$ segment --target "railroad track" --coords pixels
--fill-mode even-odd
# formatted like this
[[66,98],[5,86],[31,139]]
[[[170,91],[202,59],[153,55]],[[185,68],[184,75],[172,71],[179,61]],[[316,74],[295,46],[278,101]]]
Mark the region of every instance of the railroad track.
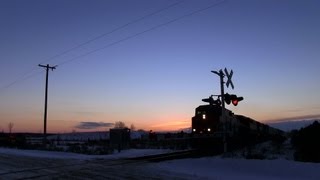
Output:
[[5,172],[0,173],[0,179],[37,179],[43,177],[48,177],[56,175],[59,175],[62,171],[75,169],[78,167],[84,166],[88,164],[90,162],[83,162],[79,163],[73,163],[62,165],[51,165],[38,167],[21,169],[19,170],[12,170]]
[[153,155],[144,156],[132,158],[127,158],[127,160],[135,161],[150,162],[157,162],[169,160],[180,159],[185,158],[189,158],[200,157],[200,155],[199,151],[195,150],[187,150],[185,151],[181,151],[169,153]]
[[[127,168],[126,176],[128,177],[130,173],[130,168],[134,168],[134,167],[139,165],[143,165],[144,163],[157,162],[176,159],[188,158],[201,157],[199,151],[193,150],[188,150],[186,151],[181,151],[169,153],[153,155],[144,156],[132,158],[128,158],[112,160],[104,159],[97,159],[81,161],[76,163],[71,163],[52,165],[16,170],[10,170],[6,172],[0,172],[0,179],[48,179],[61,178],[84,179],[92,179],[93,177],[96,179],[115,178],[118,173],[120,177],[125,175],[120,171],[125,167]],[[134,174],[140,176],[141,178],[143,174]]]

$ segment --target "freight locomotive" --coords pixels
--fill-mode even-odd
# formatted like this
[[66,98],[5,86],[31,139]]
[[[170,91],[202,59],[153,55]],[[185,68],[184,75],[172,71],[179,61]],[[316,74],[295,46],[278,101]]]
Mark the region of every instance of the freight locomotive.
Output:
[[222,119],[222,109],[220,100],[213,100],[212,95],[209,98],[201,100],[210,104],[202,105],[198,106],[195,110],[195,114],[192,118],[192,133],[193,137],[209,137],[222,138],[224,133],[226,133],[229,139],[236,139],[242,141],[259,141],[269,139],[270,137],[274,137],[284,134],[281,130],[276,129],[245,116],[241,115],[236,115],[231,111],[225,108],[224,111],[224,119]]

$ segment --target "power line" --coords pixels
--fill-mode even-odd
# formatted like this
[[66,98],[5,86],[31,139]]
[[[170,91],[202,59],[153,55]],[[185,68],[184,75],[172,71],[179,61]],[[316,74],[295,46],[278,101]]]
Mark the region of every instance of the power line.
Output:
[[0,88],[0,93],[4,91],[4,90],[9,88],[14,85],[18,83],[26,80],[32,78],[30,77],[34,77],[34,76],[39,74],[42,72],[32,72],[36,69],[32,69],[32,71],[27,72],[23,74],[20,78],[18,78],[14,81],[9,84],[7,84],[7,85]]
[[[225,2],[225,0],[221,0],[204,8],[199,9],[166,22],[152,27],[148,29],[143,31],[124,38],[104,46],[75,57],[60,63],[59,66],[69,63],[78,59],[94,53],[101,50],[105,49],[120,43],[126,41],[143,34],[159,28],[175,22],[177,21],[193,15],[207,10],[221,4],[221,3]],[[142,17],[117,28],[116,29],[118,30],[113,30],[107,33],[105,33],[81,44],[63,52],[54,56],[50,58],[45,62],[47,62],[51,60],[78,48],[87,44],[104,36],[105,36],[130,25],[131,24],[135,23],[144,19],[150,16],[154,15],[181,3],[184,1],[179,1],[164,8]],[[32,74],[32,75],[25,77],[20,78],[16,80],[8,85],[0,89],[0,93],[2,89],[6,89],[23,80],[28,79],[34,76],[36,74]],[[35,70],[31,70],[33,71],[24,74],[28,74],[30,73]]]
[[108,32],[104,33],[93,38],[80,44],[73,47],[60,53],[55,55],[40,63],[40,64],[43,63],[48,62],[56,58],[66,54],[72,51],[90,43],[101,38],[111,34],[115,32],[125,28],[129,26],[130,25],[134,24],[143,20],[150,17],[160,13],[168,9],[178,5],[184,2],[186,0],[183,0],[176,2],[169,5],[156,11],[149,14],[143,16],[127,23],[123,25],[117,27]]
[[[40,64],[44,63],[49,62],[70,52],[84,46],[101,38],[111,34],[115,32],[125,28],[128,27],[128,26],[141,21],[149,17],[153,16],[162,12],[168,9],[178,5],[186,1],[184,0],[180,0],[162,8],[151,13],[145,15],[141,17],[122,25],[115,28],[110,31],[99,35],[91,39],[73,47],[55,55],[39,63]],[[32,77],[36,74],[35,73],[31,73],[37,69],[35,68],[34,68],[29,71],[23,74],[18,78],[16,80],[5,86],[0,88],[0,92],[14,85],[19,82],[23,81]],[[28,76],[27,77],[28,74],[32,74]]]
[[157,25],[145,30],[140,32],[124,38],[99,48],[96,49],[83,54],[70,59],[62,62],[59,64],[58,65],[60,66],[69,63],[78,59],[94,53],[101,50],[108,48],[115,45],[133,38],[139,36],[143,34],[154,30],[167,25],[175,22],[182,19],[193,15],[207,10],[221,4],[222,3],[226,1],[224,0],[223,0],[211,5],[204,8],[199,9],[195,11],[193,11],[189,13],[176,18],[161,24]]

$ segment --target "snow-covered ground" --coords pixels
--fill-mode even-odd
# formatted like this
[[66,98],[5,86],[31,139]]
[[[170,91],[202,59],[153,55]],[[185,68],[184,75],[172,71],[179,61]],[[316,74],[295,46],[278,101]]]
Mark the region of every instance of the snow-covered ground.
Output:
[[157,163],[153,168],[158,170],[173,171],[177,173],[181,173],[185,174],[185,177],[197,179],[207,178],[208,179],[223,179],[252,180],[263,179],[267,180],[286,179],[290,180],[295,179],[300,180],[315,179],[320,180],[320,164],[310,163],[305,163],[286,160],[281,159],[273,160],[258,160],[236,159],[216,157],[204,157],[206,158],[189,159],[175,160]]
[[[283,158],[271,160],[248,160],[240,157],[232,158],[225,158],[219,156],[215,157],[208,157],[189,159],[174,160],[155,163],[150,163],[140,164],[139,166],[150,174],[155,173],[161,177],[170,174],[181,179],[228,179],[247,180],[266,179],[270,180],[283,179],[299,179],[303,180],[310,179],[320,179],[320,164],[314,163],[307,163],[297,162],[290,160],[283,159]],[[20,150],[16,149],[0,148],[0,154],[19,156],[35,157],[35,162],[39,158],[62,159],[88,160],[103,159],[115,159],[165,153],[170,150],[148,149],[143,150],[137,149],[125,150],[121,152],[110,155],[84,155],[72,153],[30,150]]]

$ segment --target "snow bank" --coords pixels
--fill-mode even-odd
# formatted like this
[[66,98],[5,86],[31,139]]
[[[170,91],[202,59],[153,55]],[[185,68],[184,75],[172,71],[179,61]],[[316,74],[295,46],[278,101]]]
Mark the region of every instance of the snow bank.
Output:
[[[305,163],[292,161],[283,159],[269,160],[252,160],[231,158],[213,157],[206,157],[204,158],[184,159],[178,160],[166,161],[158,163],[145,164],[151,172],[158,172],[178,174],[180,178],[191,179],[218,179],[257,180],[255,179],[264,180],[281,180],[285,179],[305,180],[305,179],[316,180],[320,180],[320,163]],[[119,153],[108,155],[86,155],[73,153],[35,150],[24,150],[4,148],[0,148],[0,154],[43,158],[66,159],[77,159],[81,160],[100,159],[116,159],[158,154],[170,152],[170,150],[148,149],[136,149],[124,150]]]
[[298,162],[278,159],[279,160],[256,160],[236,159],[232,159],[217,157],[210,157],[208,158],[190,159],[176,160],[158,163],[154,168],[168,171],[172,171],[185,174],[187,178],[192,178],[196,179],[200,178],[217,179],[221,179],[254,180],[258,179],[267,180],[299,179],[303,180],[308,179],[320,179],[320,164]]

